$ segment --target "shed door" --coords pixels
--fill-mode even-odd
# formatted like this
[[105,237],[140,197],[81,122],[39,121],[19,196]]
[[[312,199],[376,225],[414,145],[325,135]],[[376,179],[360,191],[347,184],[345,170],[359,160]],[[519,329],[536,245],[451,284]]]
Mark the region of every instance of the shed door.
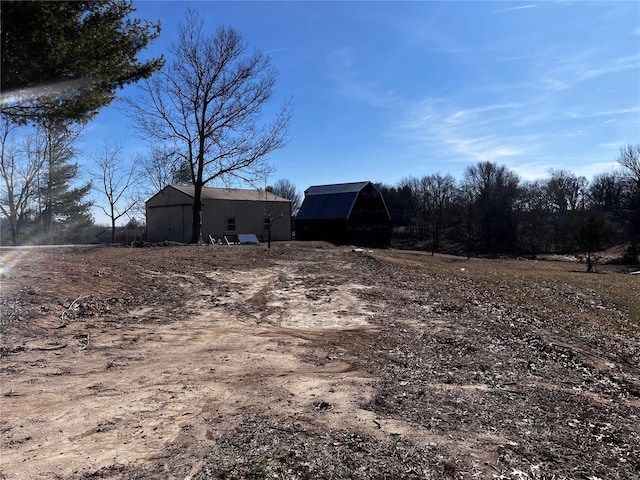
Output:
[[177,242],[185,242],[185,219],[183,213],[183,207],[180,205],[173,205],[175,206],[156,208],[153,213],[154,221],[150,222],[148,217],[146,222],[153,225],[146,225],[149,230],[149,240],[154,241],[163,241],[165,240]]

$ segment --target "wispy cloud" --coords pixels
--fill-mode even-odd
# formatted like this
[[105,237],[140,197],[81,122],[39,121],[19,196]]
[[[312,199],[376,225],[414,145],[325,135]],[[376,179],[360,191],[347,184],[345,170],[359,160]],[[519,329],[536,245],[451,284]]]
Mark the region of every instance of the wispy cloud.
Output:
[[527,4],[529,5],[524,5],[512,7],[510,7],[502,9],[493,10],[493,13],[498,13],[512,11],[523,10],[537,7],[540,5],[534,4]]
[[542,88],[553,90],[563,90],[571,87],[578,83],[608,75],[625,71],[640,69],[640,53],[617,58],[603,57],[601,50],[593,49],[559,56],[553,61],[540,65],[539,69],[544,71],[536,80]]
[[335,75],[342,71],[346,70],[351,68],[353,64],[353,51],[351,47],[342,47],[329,53],[327,57],[329,70],[331,75]]
[[485,106],[470,108],[459,110],[453,113],[449,118],[450,121],[458,121],[471,118],[472,117],[476,117],[480,114],[484,114],[490,112],[498,110],[507,110],[519,107],[518,103],[502,103],[504,104],[485,105]]
[[632,31],[632,35],[639,36],[640,36],[640,27],[636,28],[636,29]]
[[582,79],[588,79],[622,71],[636,69],[640,69],[640,54],[636,54],[630,56],[612,59],[601,66],[597,68],[589,68],[583,71],[582,74],[577,78]]
[[[573,118],[563,113],[562,106],[540,102],[540,97],[526,98],[525,94],[520,101],[502,102],[469,105],[468,100],[461,98],[427,98],[408,111],[393,127],[393,136],[413,151],[423,155],[454,162],[471,163],[487,161],[505,165],[526,181],[546,177],[550,169],[556,166],[561,162],[577,174],[590,178],[612,167],[612,156],[610,152],[582,148],[588,136],[601,124],[600,119],[608,114],[626,115],[637,109],[633,107],[598,111],[581,119],[579,124],[572,122]],[[595,121],[588,121],[592,115]]]
[[528,162],[511,166],[511,169],[522,179],[528,181],[534,180],[542,178],[547,177],[549,173],[549,164],[542,162]]
[[349,96],[366,104],[374,107],[383,108],[392,108],[399,102],[399,98],[394,90],[378,91],[372,86],[364,84],[352,83],[343,83],[340,88],[342,94]]
[[516,55],[504,57],[499,57],[495,58],[495,61],[500,62],[520,61],[525,60],[529,60],[533,57],[529,54],[525,55]]
[[597,175],[599,175],[606,172],[610,172],[620,167],[616,161],[609,161],[607,162],[593,162],[585,164],[585,163],[578,164],[579,166],[573,170],[575,170],[577,174],[584,176],[588,179],[590,179]]
[[444,100],[428,99],[419,104],[396,125],[394,131],[396,135],[405,141],[438,151],[439,156],[470,162],[483,161],[502,162],[508,158],[519,156],[527,150],[528,140],[523,136],[506,132],[499,126],[507,118],[511,118],[518,107],[517,103],[493,104],[463,108],[457,108]]
[[278,53],[288,51],[291,49],[287,47],[284,48],[278,48],[265,51],[266,54],[269,55],[276,53]]
[[349,47],[344,47],[333,51],[327,56],[328,70],[328,75],[334,82],[339,93],[350,98],[364,103],[371,106],[381,108],[388,108],[394,106],[399,102],[399,98],[393,90],[376,88],[375,84],[370,81],[362,81],[357,72],[355,59],[353,50]]
[[635,107],[606,110],[587,112],[583,112],[577,113],[572,111],[565,114],[566,117],[574,119],[584,119],[600,117],[608,117],[640,113],[640,106],[635,106]]

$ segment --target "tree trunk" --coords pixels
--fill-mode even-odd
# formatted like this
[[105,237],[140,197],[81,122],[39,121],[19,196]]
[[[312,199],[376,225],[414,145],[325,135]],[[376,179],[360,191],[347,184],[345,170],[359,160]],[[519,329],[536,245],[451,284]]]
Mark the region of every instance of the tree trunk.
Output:
[[53,155],[51,149],[51,145],[48,148],[48,177],[47,194],[45,212],[48,212],[48,216],[45,220],[44,228],[48,232],[44,235],[48,235],[48,243],[50,246],[53,242],[53,184],[52,186],[53,178],[53,170],[52,159]]
[[18,231],[17,222],[14,217],[13,217],[9,219],[10,226],[12,239],[13,244],[16,246],[18,245]]
[[626,255],[626,261],[634,265],[638,264],[638,255],[637,240],[634,233],[632,235],[631,242],[628,248]]
[[193,212],[192,235],[189,243],[194,244],[203,243],[202,238],[202,208],[201,195],[203,186],[200,182],[196,182],[194,186],[194,196],[192,212]]
[[593,270],[592,252],[592,248],[590,244],[587,245],[586,257],[587,269],[587,273],[591,273]]

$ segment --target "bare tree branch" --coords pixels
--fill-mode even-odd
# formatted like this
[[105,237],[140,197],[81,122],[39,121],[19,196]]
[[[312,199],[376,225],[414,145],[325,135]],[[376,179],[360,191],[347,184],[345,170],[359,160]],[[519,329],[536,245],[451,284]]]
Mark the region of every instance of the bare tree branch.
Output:
[[636,145],[628,145],[621,147],[619,155],[617,159],[618,163],[624,168],[626,168],[640,187],[640,144]]
[[140,199],[138,195],[134,192],[134,188],[138,182],[140,177],[138,165],[135,160],[128,165],[121,159],[122,144],[112,144],[105,142],[101,152],[94,154],[93,158],[98,168],[98,172],[94,174],[94,178],[99,182],[100,188],[96,190],[106,198],[107,205],[98,205],[101,210],[108,216],[111,222],[112,243],[115,243],[116,222],[135,208]]
[[0,136],[0,211],[9,223],[13,245],[19,245],[19,235],[21,227],[33,206],[34,199],[37,193],[35,184],[45,161],[43,138],[34,132],[28,132],[19,144],[13,135],[16,128],[29,129],[30,127],[18,127],[3,115]]

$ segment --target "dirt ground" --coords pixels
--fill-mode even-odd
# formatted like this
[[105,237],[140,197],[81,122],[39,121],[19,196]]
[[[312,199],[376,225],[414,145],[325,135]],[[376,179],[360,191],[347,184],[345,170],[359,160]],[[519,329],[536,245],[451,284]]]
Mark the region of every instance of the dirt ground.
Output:
[[544,261],[468,259],[406,251],[358,249],[303,242],[256,246],[86,247],[2,250],[0,352],[0,479],[362,479],[429,478],[572,479],[639,479],[640,469],[640,275],[628,275],[619,267],[600,266],[598,274],[583,274],[583,265]]

